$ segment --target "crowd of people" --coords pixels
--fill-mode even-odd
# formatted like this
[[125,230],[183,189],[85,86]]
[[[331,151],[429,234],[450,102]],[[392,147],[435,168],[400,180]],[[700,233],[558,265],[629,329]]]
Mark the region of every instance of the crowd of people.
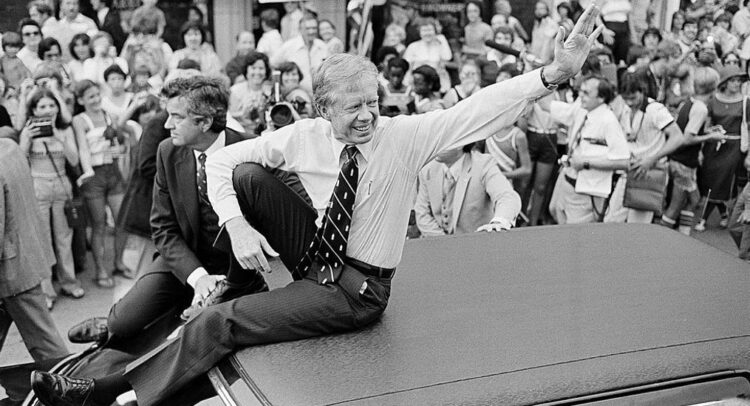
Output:
[[[115,272],[132,279],[142,273],[159,247],[157,196],[152,197],[159,141],[169,138],[181,117],[165,110],[164,98],[177,97],[189,90],[169,87],[181,78],[210,76],[228,90],[225,126],[237,140],[256,138],[305,118],[332,118],[316,88],[318,68],[339,53],[369,52],[378,69],[377,109],[385,117],[427,114],[457,106],[483,92],[484,87],[528,73],[555,60],[555,45],[570,33],[586,5],[584,1],[536,1],[532,31],[527,32],[515,16],[508,0],[496,0],[488,16],[486,3],[468,0],[459,18],[426,11],[406,2],[383,28],[382,44],[356,42],[356,26],[338,36],[333,22],[319,18],[309,3],[284,3],[285,14],[272,7],[259,14],[262,36],[256,40],[251,30],[238,32],[232,58],[223,61],[216,53],[200,7],[193,6],[180,31],[183,47],[174,51],[162,38],[167,22],[156,0],[145,0],[124,23],[108,0],[91,0],[96,19],[81,15],[78,0],[60,0],[59,13],[45,0],[28,3],[29,17],[3,32],[0,62],[0,137],[14,140],[27,157],[42,225],[41,238],[55,250],[55,272],[42,277],[41,289],[50,310],[59,294],[80,299],[85,293],[76,274],[86,268],[86,252],[91,250],[96,285],[112,289]],[[705,229],[706,219],[717,209],[721,227],[730,228],[742,258],[750,260],[750,233],[744,232],[750,217],[750,188],[747,184],[748,152],[747,95],[750,90],[750,8],[747,0],[686,0],[665,28],[646,18],[645,25],[630,21],[636,10],[629,0],[600,1],[602,34],[575,78],[549,87],[554,90],[527,106],[518,119],[495,129],[489,138],[443,151],[419,173],[413,209],[406,238],[508,229],[512,227],[595,222],[657,223],[687,234]],[[206,296],[207,288],[189,271],[182,282]],[[107,228],[115,226],[113,256],[106,255]],[[198,172],[198,197],[206,197],[205,174]],[[354,22],[362,5],[352,0],[347,10]],[[330,195],[306,197],[327,203]]]

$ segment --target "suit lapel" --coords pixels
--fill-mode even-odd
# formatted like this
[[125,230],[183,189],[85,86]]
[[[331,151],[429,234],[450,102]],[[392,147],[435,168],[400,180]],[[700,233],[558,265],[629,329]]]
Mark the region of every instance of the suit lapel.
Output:
[[427,181],[428,194],[430,198],[430,203],[434,217],[439,218],[442,214],[442,193],[444,173],[445,164],[434,162],[434,165],[429,169]]
[[186,215],[195,236],[199,231],[200,226],[199,224],[200,214],[197,189],[196,178],[197,169],[195,159],[192,150],[188,148],[181,147],[180,152],[175,165],[177,185],[179,189],[175,195],[179,199],[183,202],[173,202],[177,207],[182,207]]
[[471,153],[464,154],[464,159],[460,173],[459,178],[456,183],[453,204],[453,208],[451,218],[451,230],[455,230],[457,222],[469,182],[470,178],[469,174],[472,164]]

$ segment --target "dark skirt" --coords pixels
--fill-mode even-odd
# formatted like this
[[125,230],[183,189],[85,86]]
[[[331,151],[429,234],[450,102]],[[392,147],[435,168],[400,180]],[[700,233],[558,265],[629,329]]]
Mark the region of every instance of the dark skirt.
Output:
[[711,189],[709,199],[712,201],[726,201],[730,199],[732,195],[734,179],[736,170],[741,163],[743,158],[740,148],[740,140],[728,140],[717,150],[718,141],[710,141],[705,143],[702,149],[704,159],[703,163],[698,172],[698,179],[699,189],[702,196],[707,196],[709,189]]

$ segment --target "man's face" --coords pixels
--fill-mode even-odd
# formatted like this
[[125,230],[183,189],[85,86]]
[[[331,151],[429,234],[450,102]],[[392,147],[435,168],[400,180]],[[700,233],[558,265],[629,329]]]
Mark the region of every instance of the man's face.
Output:
[[186,101],[180,96],[168,99],[166,106],[166,110],[168,114],[168,118],[164,125],[165,129],[170,130],[171,140],[175,146],[194,147],[200,145],[204,134],[200,126],[201,121],[196,117],[187,113]]
[[691,23],[687,23],[683,25],[682,31],[685,38],[686,39],[690,41],[693,41],[697,39],[698,29],[697,24]]
[[61,8],[60,9],[63,14],[67,17],[72,18],[76,17],[79,11],[79,4],[78,0],[63,0],[61,4]]
[[305,42],[306,43],[312,43],[314,39],[318,37],[318,21],[311,19],[309,20],[302,20],[300,24],[300,31]]
[[240,33],[237,41],[236,49],[239,55],[244,55],[250,51],[254,50],[256,45],[255,43],[255,39],[252,33],[245,31]]
[[29,17],[40,25],[44,23],[44,22],[48,16],[45,14],[40,13],[36,7],[34,6],[33,6],[29,8]]
[[579,94],[580,94],[582,107],[588,111],[590,111],[603,104],[603,100],[598,95],[598,89],[599,81],[596,79],[590,79],[583,82],[581,86]]
[[327,113],[324,117],[331,121],[334,137],[345,144],[362,144],[370,141],[374,133],[379,117],[379,107],[377,91],[377,79],[373,77],[364,77],[351,84],[342,84],[336,91],[333,104],[325,109]]
[[22,27],[21,32],[22,38],[24,45],[31,48],[35,48],[40,42],[42,38],[40,29],[33,25],[26,25]]
[[535,6],[534,12],[535,16],[537,19],[541,19],[545,17],[549,14],[547,5],[545,3],[541,2],[537,2]]
[[633,92],[635,93],[623,94],[621,95],[626,104],[634,111],[640,108],[641,105],[643,104],[644,96],[642,92]]

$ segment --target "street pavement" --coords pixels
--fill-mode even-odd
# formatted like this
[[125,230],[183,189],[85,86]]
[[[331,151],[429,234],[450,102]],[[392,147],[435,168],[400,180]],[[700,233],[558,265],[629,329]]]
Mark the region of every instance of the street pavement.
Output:
[[[86,292],[85,296],[78,300],[60,296],[51,312],[61,335],[71,352],[80,352],[89,346],[69,343],[67,339],[67,331],[74,325],[87,318],[97,316],[106,316],[115,298],[121,297],[134,282],[116,275],[116,287],[112,289],[103,289],[96,286],[93,280],[93,260],[89,257],[89,265],[86,271],[78,275]],[[14,364],[31,362],[32,360],[15,326],[12,326],[5,343],[0,349],[0,367]],[[732,255],[737,255],[737,250],[727,231],[718,227],[718,216],[714,216],[709,219],[706,232],[693,232],[694,237],[706,243]],[[277,259],[272,265],[276,272],[266,275],[269,285],[272,289],[286,284],[292,280]],[[0,399],[4,398],[4,393],[0,387]],[[110,240],[108,246],[111,247],[111,236],[107,236]],[[216,404],[215,400],[205,404]]]

